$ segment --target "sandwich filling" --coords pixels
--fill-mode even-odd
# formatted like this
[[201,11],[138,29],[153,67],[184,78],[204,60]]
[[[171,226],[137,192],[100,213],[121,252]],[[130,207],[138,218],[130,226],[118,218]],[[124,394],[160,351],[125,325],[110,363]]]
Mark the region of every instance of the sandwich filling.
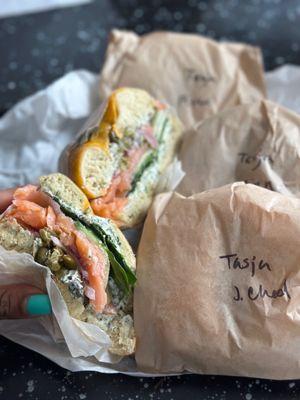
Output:
[[27,185],[15,191],[12,203],[0,217],[0,244],[4,249],[32,255],[36,262],[49,268],[72,317],[98,326],[110,337],[111,343],[109,349],[111,353],[123,356],[134,353],[136,342],[132,315],[133,311],[132,292],[136,280],[135,271],[135,258],[129,243],[112,221],[94,215],[90,207],[88,199],[76,185],[68,178],[61,174],[52,174],[40,178],[40,186]]
[[165,139],[165,135],[170,133],[171,122],[169,111],[166,106],[155,100],[145,92],[137,89],[131,89],[123,88],[113,93],[108,102],[107,107],[98,128],[88,134],[77,143],[76,147],[71,154],[69,173],[73,179],[84,192],[90,200],[94,213],[99,216],[112,219],[122,226],[120,215],[128,201],[128,195],[134,191],[136,186],[143,176],[147,169],[157,161],[159,148]]
[[95,243],[82,231],[78,229],[78,225],[71,218],[64,215],[57,203],[52,200],[48,195],[39,191],[37,187],[32,185],[29,185],[15,190],[13,202],[4,215],[5,220],[19,223],[22,227],[29,230],[35,238],[33,251],[36,261],[49,267],[54,274],[59,274],[62,269],[74,270],[79,271],[83,284],[83,293],[87,297],[95,312],[104,312],[107,305],[107,299],[106,288],[108,277],[108,272],[107,267],[108,261],[108,257],[106,253],[99,245]]

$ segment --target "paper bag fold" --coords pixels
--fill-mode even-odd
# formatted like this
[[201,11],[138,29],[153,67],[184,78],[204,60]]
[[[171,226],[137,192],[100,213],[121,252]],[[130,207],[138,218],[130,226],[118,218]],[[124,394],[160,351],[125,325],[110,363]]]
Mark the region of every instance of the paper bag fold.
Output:
[[292,194],[300,198],[300,116],[295,113],[269,101],[262,100],[245,105],[241,105],[225,111],[200,123],[186,135],[180,153],[183,169],[186,174],[178,189],[179,194],[189,195],[237,181],[243,181],[254,184],[285,194]]
[[197,35],[167,32],[156,32],[138,37],[134,32],[113,30],[111,34],[100,78],[100,96],[102,100],[118,87],[123,86],[139,87],[146,90],[155,97],[166,102],[175,108],[180,118],[188,129],[198,121],[229,107],[265,97],[265,87],[261,51],[257,48],[245,44],[227,43],[220,43]]

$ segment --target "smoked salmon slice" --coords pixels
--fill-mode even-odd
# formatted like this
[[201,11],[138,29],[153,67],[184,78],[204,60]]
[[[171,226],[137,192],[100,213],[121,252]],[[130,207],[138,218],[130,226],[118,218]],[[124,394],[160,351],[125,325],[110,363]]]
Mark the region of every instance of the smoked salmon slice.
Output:
[[10,213],[11,216],[22,223],[34,229],[40,229],[44,228],[46,224],[46,220],[47,210],[44,208],[30,201],[26,200],[20,200],[16,199],[18,200],[13,200],[13,205],[14,207]]
[[81,267],[87,272],[88,286],[93,289],[94,297],[89,299],[96,312],[102,312],[107,303],[107,297],[104,285],[104,279],[105,257],[100,248],[95,243],[91,242],[85,234],[77,229],[72,219],[64,215],[58,206],[50,197],[43,193],[39,192],[37,187],[32,185],[27,185],[15,191],[12,205],[8,210],[6,214],[7,217],[15,218],[18,222],[25,226],[35,230],[39,230],[46,227],[58,234],[61,242],[65,247],[70,249],[75,252],[80,262]]
[[102,217],[107,218],[113,219],[118,224],[119,215],[122,210],[128,201],[129,200],[125,197],[130,188],[135,169],[144,154],[147,150],[146,146],[141,147],[132,149],[128,153],[128,164],[127,168],[119,173],[114,177],[110,186],[105,196],[92,200],[91,203],[92,208],[95,214]]
[[107,297],[104,286],[103,275],[104,271],[103,266],[105,261],[102,254],[96,246],[91,246],[90,242],[83,233],[76,231],[76,246],[80,255],[80,260],[85,267],[88,273],[89,286],[94,290],[95,294],[95,298],[90,300],[95,310],[99,312],[102,311],[107,303]]

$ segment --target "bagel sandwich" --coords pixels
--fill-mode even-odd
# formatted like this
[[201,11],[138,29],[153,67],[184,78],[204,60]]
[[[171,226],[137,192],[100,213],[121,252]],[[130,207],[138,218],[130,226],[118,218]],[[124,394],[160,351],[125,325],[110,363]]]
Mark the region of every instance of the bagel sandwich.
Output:
[[122,233],[112,221],[94,215],[88,200],[81,190],[67,177],[61,174],[54,174],[41,177],[39,186],[27,185],[15,190],[12,203],[0,217],[0,245],[7,250],[31,254],[37,262],[49,268],[56,283],[68,307],[71,316],[80,320],[97,325],[110,337],[111,345],[109,349],[111,353],[123,356],[132,354],[135,349],[135,337],[133,325],[132,308],[133,288],[136,280],[135,273],[135,257],[130,246]]
[[111,94],[105,106],[98,125],[93,128],[85,130],[75,143],[69,147],[67,152],[63,154],[64,171],[78,185],[88,198],[93,210],[96,215],[114,220],[118,226],[125,228],[133,227],[143,220],[155,193],[160,177],[173,160],[182,132],[182,125],[178,118],[168,106],[156,100],[145,91],[140,89],[126,87],[118,89]]

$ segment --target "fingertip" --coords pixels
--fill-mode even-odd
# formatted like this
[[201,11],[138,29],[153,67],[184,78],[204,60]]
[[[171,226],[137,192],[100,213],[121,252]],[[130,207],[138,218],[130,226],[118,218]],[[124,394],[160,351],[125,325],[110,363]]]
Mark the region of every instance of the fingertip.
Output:
[[37,316],[50,315],[52,312],[52,308],[50,300],[48,295],[44,294],[33,294],[27,298],[26,305],[25,304],[26,313],[30,316]]

